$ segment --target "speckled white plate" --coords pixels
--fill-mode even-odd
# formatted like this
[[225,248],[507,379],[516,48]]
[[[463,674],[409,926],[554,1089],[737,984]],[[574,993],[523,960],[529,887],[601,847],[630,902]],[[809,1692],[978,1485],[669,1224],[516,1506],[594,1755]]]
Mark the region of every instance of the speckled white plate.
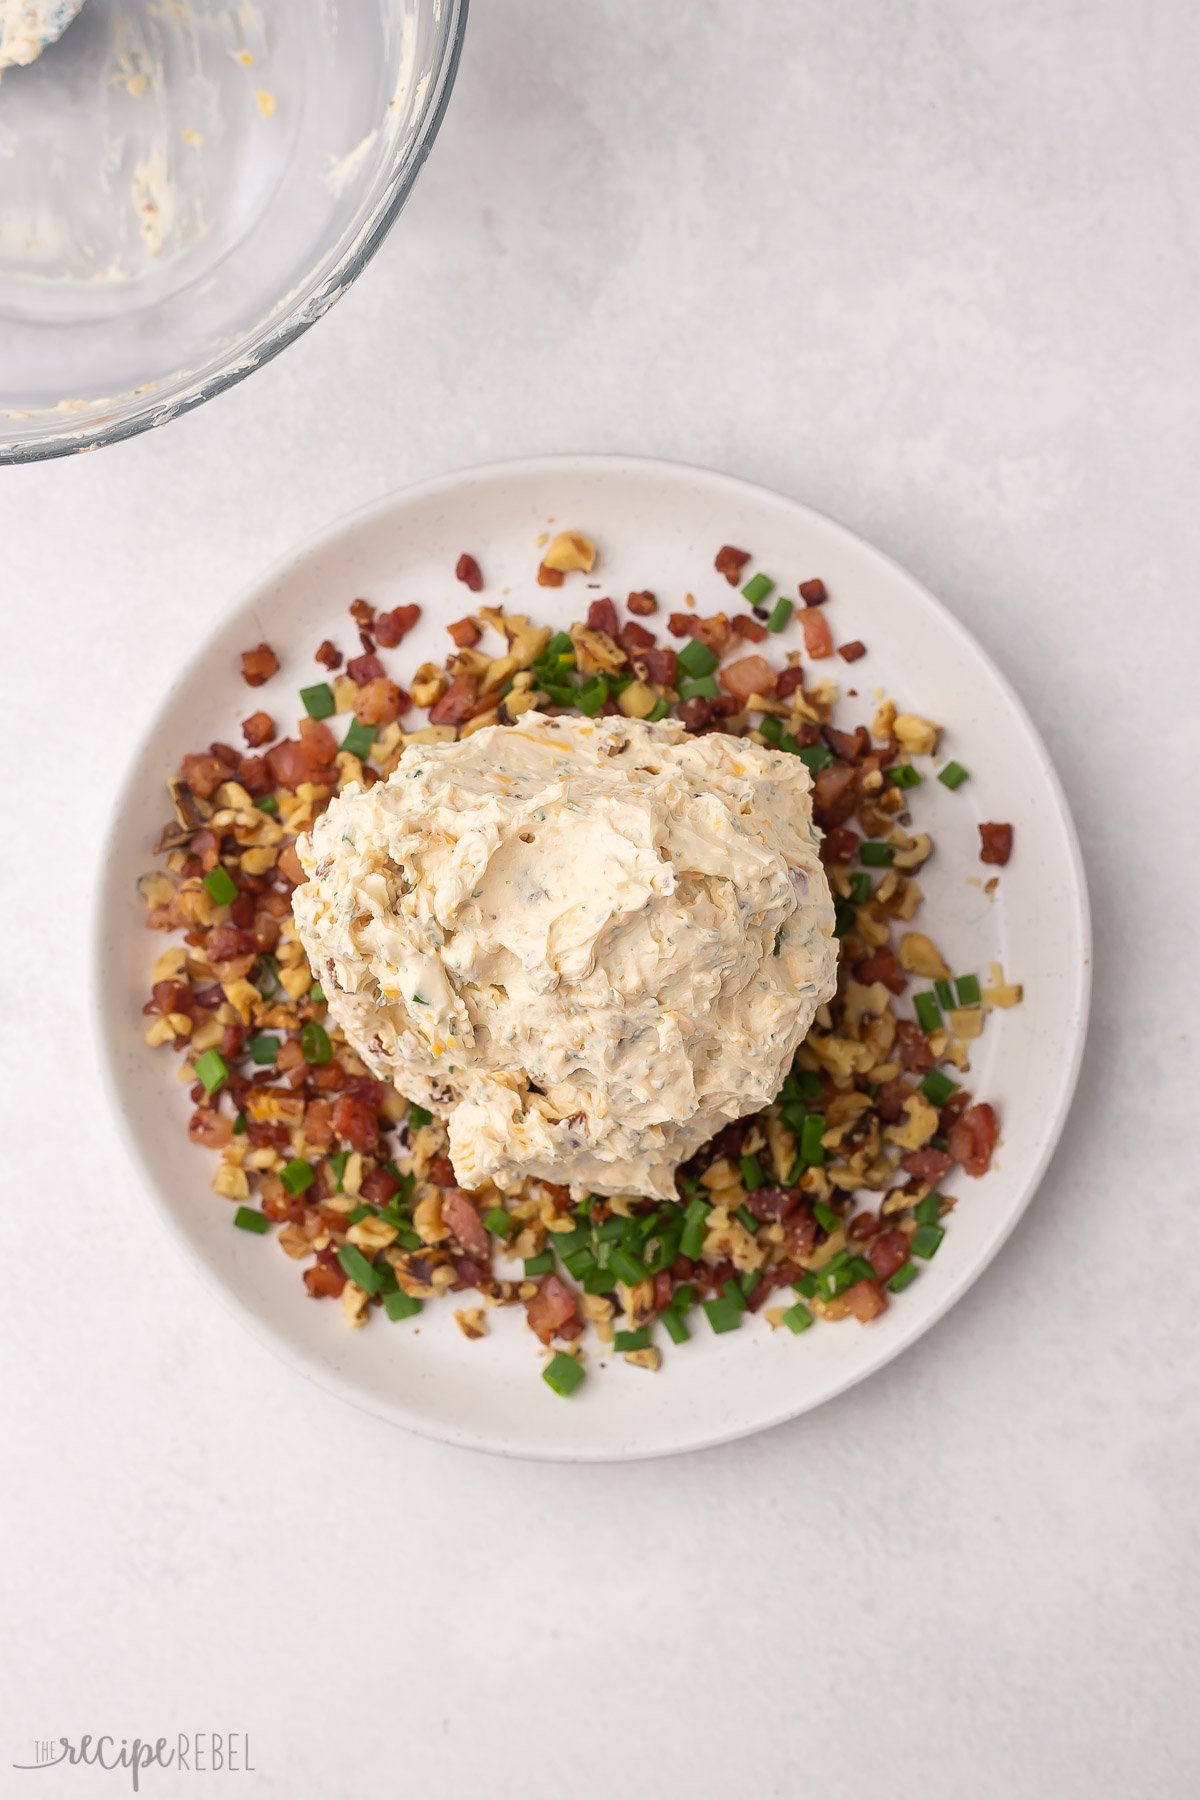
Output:
[[[453,1444],[530,1457],[607,1460],[671,1453],[730,1440],[795,1416],[851,1386],[897,1355],[966,1292],[1016,1224],[1049,1161],[1074,1089],[1085,1032],[1089,985],[1089,930],[1084,877],[1074,831],[1049,756],[1013,690],[961,625],[908,574],[841,526],[793,501],[719,474],[633,458],[567,457],[495,466],[441,478],[377,502],[321,534],[266,574],[234,607],[158,708],[118,800],[99,893],[96,937],[98,1064],[109,1071],[113,1105],[153,1204],[200,1273],[256,1335],[317,1382],[382,1417]],[[937,1257],[875,1323],[819,1325],[797,1339],[756,1319],[716,1339],[699,1313],[689,1345],[664,1348],[664,1368],[655,1376],[590,1349],[588,1381],[566,1402],[539,1380],[541,1357],[519,1309],[492,1313],[489,1338],[468,1343],[443,1307],[429,1306],[414,1325],[374,1316],[365,1331],[347,1331],[339,1306],[307,1299],[298,1268],[266,1240],[232,1229],[232,1208],[210,1192],[211,1158],[185,1144],[188,1099],[169,1054],[145,1049],[141,1011],[151,962],[164,941],[145,932],[136,884],[168,809],[163,782],[185,751],[217,738],[239,743],[238,720],[260,705],[293,731],[298,689],[319,677],[312,652],[323,635],[353,646],[346,606],[360,594],[382,607],[418,600],[425,608],[420,628],[385,659],[399,678],[447,649],[444,624],[468,611],[470,598],[452,572],[462,550],[477,555],[488,583],[484,597],[565,625],[596,595],[649,587],[676,606],[690,589],[703,613],[741,603],[711,565],[722,542],[744,545],[787,592],[810,575],[825,579],[836,642],[861,637],[870,653],[854,665],[826,664],[869,712],[876,687],[947,726],[942,749],[973,772],[956,794],[928,779],[912,799],[916,822],[934,832],[938,853],[920,876],[928,897],[921,921],[956,968],[980,971],[994,958],[1026,989],[1023,1007],[990,1017],[968,1084],[999,1107],[1004,1135],[993,1169],[978,1182],[959,1175],[945,1185],[961,1196]],[[537,589],[535,536],[556,526],[586,530],[601,546],[595,589],[573,576],[560,591]],[[1017,847],[992,900],[982,892],[976,822],[1014,820]],[[249,691],[238,677],[238,652],[265,637],[278,651],[283,669],[265,689]]]

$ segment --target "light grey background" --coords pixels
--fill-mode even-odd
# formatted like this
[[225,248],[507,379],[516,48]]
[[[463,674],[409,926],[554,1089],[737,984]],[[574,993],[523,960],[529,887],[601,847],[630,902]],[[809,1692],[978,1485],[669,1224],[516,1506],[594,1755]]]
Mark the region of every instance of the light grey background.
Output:
[[[11,1773],[43,1734],[248,1729],[258,1773],[226,1785],[260,1795],[713,1796],[889,1793],[898,1800],[1186,1800],[1200,1785],[1195,1703],[1197,1547],[1196,683],[1198,232],[1197,14],[1185,3],[713,1],[478,0],[447,124],[406,215],[359,287],[283,358],[201,413],[125,447],[0,478],[5,654],[3,1208],[0,1793],[119,1794],[124,1775]],[[559,449],[637,450],[727,467],[828,509],[910,566],[963,617],[1020,687],[1060,766],[1083,838],[1098,928],[1094,1025],[1080,1096],[1049,1178],[1015,1238],[955,1314],[872,1382],[795,1425],[731,1449],[655,1465],[572,1470],[478,1460],[402,1436],[309,1388],[252,1343],[177,1260],[138,1193],[98,1100],[85,1025],[86,931],[97,849],[127,752],[153,699],[242,583],[309,529],[379,491],[472,460]],[[148,1775],[147,1794],[206,1793],[217,1781]]]

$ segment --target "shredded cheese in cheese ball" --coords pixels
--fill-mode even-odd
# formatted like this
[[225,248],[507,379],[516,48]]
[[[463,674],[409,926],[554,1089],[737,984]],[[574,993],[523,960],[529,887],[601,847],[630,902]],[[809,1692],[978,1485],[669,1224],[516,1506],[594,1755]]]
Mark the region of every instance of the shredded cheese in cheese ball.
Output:
[[589,1191],[676,1199],[675,1169],[726,1123],[772,1101],[817,1010],[836,990],[834,915],[811,815],[809,773],[799,758],[720,733],[691,737],[679,723],[525,715],[514,726],[485,728],[458,742],[409,745],[388,781],[338,795],[297,849],[308,880],[294,892],[294,917],[333,1016],[371,1071],[446,1119],[455,1174],[463,1187],[514,1189],[531,1176]]

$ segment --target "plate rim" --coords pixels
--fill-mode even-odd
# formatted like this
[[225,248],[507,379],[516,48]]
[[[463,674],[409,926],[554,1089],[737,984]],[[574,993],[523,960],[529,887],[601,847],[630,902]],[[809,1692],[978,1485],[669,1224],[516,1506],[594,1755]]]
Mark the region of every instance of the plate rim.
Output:
[[185,678],[192,657],[162,694],[137,735],[112,795],[110,818],[99,851],[89,934],[88,1014],[92,1047],[108,1115],[152,1210],[200,1282],[256,1341],[308,1382],[374,1418],[454,1449],[477,1451],[510,1459],[567,1464],[596,1464],[652,1460],[731,1444],[804,1416],[870,1378],[936,1326],[994,1261],[1033,1201],[1059,1144],[1077,1092],[1089,1029],[1094,951],[1086,867],[1066,791],[1044,740],[1014,684],[965,624],[909,569],[836,517],[761,482],[682,460],[632,454],[588,452],[539,455],[471,464],[386,490],[311,530],[244,584],[210,622],[195,654],[299,565],[347,532],[384,516],[400,503],[419,503],[484,479],[525,479],[566,473],[631,474],[710,484],[754,502],[769,501],[831,531],[859,554],[916,590],[944,628],[983,662],[1026,733],[1048,786],[1068,853],[1074,933],[1079,943],[1071,1056],[1064,1063],[1049,1130],[1002,1229],[985,1251],[947,1283],[930,1309],[880,1345],[878,1352],[812,1397],[775,1408],[766,1416],[712,1430],[695,1427],[667,1444],[557,1447],[552,1443],[506,1442],[448,1422],[443,1430],[398,1402],[384,1403],[366,1393],[340,1369],[308,1355],[238,1299],[194,1247],[163,1195],[124,1108],[109,1041],[108,1009],[105,1005],[104,937],[118,889],[115,841],[144,769],[146,753]]

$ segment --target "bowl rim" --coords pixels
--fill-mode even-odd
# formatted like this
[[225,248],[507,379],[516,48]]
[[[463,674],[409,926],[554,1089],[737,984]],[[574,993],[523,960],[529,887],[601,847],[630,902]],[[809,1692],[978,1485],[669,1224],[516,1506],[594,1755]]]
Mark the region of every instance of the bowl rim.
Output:
[[99,423],[65,428],[13,443],[0,439],[0,466],[14,466],[79,454],[122,442],[175,420],[244,380],[290,345],[330,310],[367,266],[403,209],[440,129],[457,78],[470,0],[438,0],[437,10],[446,20],[439,65],[434,70],[432,97],[417,132],[410,157],[394,164],[383,198],[338,265],[302,293],[285,315],[248,350],[237,350],[216,372],[189,380],[175,392],[162,393],[173,378],[149,387],[138,410],[115,425]]

